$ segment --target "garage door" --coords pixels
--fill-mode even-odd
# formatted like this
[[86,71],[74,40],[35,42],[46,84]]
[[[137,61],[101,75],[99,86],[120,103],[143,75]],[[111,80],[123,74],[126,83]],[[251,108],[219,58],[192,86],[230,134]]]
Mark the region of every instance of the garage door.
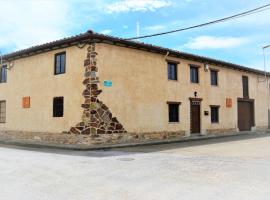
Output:
[[251,130],[251,127],[254,126],[254,102],[246,101],[238,101],[238,125],[239,131],[247,131]]

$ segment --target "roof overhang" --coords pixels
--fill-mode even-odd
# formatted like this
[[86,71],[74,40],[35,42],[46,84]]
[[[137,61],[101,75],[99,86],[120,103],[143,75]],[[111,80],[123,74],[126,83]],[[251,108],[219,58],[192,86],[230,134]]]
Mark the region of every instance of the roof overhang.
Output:
[[[67,38],[36,46],[30,47],[30,48],[14,52],[3,56],[3,61],[7,62],[21,58],[27,57],[46,52],[53,50],[69,47],[69,46],[80,45],[88,43],[103,43],[120,46],[147,51],[154,53],[157,53],[166,55],[169,53],[170,57],[175,57],[179,58],[186,59],[207,64],[223,67],[254,73],[261,75],[265,75],[265,72],[260,70],[254,69],[239,65],[215,59],[183,52],[157,46],[136,41],[132,41],[106,35],[95,33],[92,31],[88,31],[82,34]],[[268,77],[270,73],[267,72]]]

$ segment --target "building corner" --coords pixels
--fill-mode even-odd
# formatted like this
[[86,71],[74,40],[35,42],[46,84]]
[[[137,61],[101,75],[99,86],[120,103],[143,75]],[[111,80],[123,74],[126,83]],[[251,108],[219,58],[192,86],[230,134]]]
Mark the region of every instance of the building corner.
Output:
[[69,133],[74,134],[79,134],[90,135],[94,137],[97,136],[107,134],[121,134],[126,132],[123,126],[104,103],[97,98],[103,92],[99,88],[100,83],[98,73],[98,65],[97,58],[98,54],[96,50],[96,43],[90,43],[87,49],[87,56],[84,62],[84,66],[85,70],[83,84],[85,88],[82,94],[84,98],[84,103],[82,104],[83,112],[82,117],[82,121],[75,126],[70,128]]

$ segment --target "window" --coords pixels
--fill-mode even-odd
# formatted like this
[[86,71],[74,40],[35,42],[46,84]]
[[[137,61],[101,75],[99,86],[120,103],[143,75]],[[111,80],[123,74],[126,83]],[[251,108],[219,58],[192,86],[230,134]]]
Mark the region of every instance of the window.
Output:
[[180,103],[168,103],[169,113],[169,122],[179,122],[179,107]]
[[218,123],[219,121],[219,106],[210,106],[211,110],[211,123]]
[[66,53],[64,52],[60,53],[55,55],[55,75],[61,74],[65,73],[66,67]]
[[216,86],[218,85],[218,72],[214,70],[210,70],[211,78],[211,85]]
[[0,123],[5,123],[6,121],[6,101],[0,101]]
[[190,79],[192,83],[199,83],[199,80],[198,67],[190,66]]
[[177,80],[177,64],[175,63],[168,62],[168,79],[171,80]]
[[1,67],[0,70],[0,83],[6,83],[7,81],[7,66],[5,65]]
[[246,76],[242,76],[242,80],[243,94],[243,98],[249,98],[249,88],[248,77]]
[[64,109],[64,98],[62,97],[55,97],[53,100],[53,117],[63,117]]

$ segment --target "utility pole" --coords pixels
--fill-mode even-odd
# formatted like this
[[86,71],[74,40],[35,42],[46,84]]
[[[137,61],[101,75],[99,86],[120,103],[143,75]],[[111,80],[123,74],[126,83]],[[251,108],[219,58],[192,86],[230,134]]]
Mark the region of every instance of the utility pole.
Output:
[[263,51],[264,64],[265,78],[267,93],[267,97],[268,113],[268,128],[270,128],[270,111],[269,107],[270,93],[269,81],[267,77],[267,72],[266,67],[267,69],[266,62],[266,55],[265,50],[268,48],[270,48],[270,45],[266,45],[268,46],[264,46],[263,49],[262,47]]

